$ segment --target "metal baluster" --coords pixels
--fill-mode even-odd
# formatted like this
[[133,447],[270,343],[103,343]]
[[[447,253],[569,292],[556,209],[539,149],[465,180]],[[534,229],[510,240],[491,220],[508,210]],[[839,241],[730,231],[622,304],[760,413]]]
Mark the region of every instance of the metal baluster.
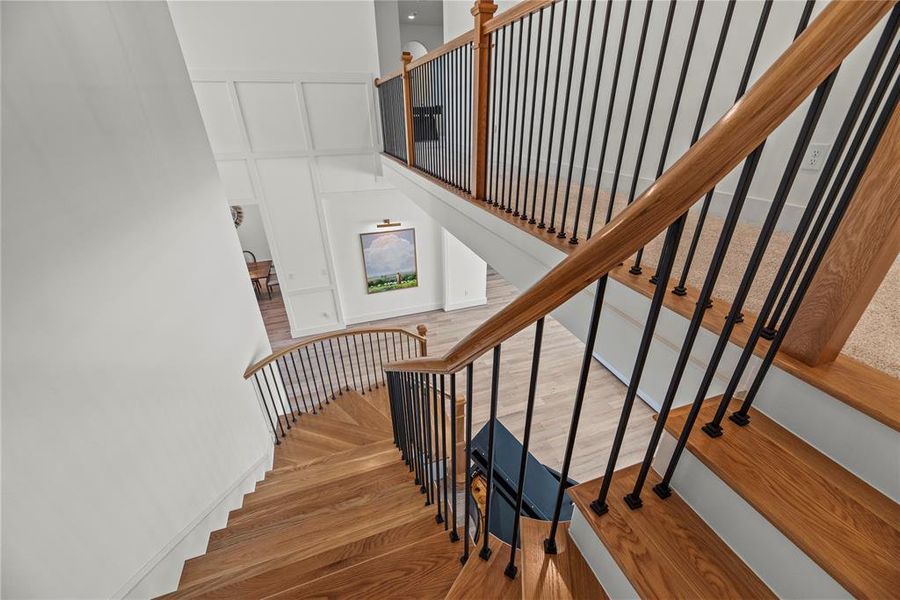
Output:
[[[288,382],[290,385],[290,393],[287,392],[287,387],[285,390],[289,410],[290,409],[292,421],[297,422],[297,417],[300,413],[299,407],[299,403],[297,400],[297,396],[293,381],[284,356],[281,356],[280,359],[275,359],[281,361],[281,366],[279,367],[279,371],[283,370],[287,374]],[[295,415],[293,408],[291,404],[291,397],[293,395],[297,410]],[[281,381],[284,381],[283,376]]]
[[[522,114],[523,120],[520,131],[519,147],[520,146],[518,177],[516,191],[516,207],[514,212],[514,216],[518,216],[522,220],[527,220],[527,194],[530,160],[530,150],[531,140],[533,136],[533,125],[534,107],[535,99],[533,94],[531,100],[531,123],[528,128],[529,136],[529,164],[526,165],[525,180],[525,186],[523,195],[522,210],[519,212],[519,194],[522,177],[522,155],[524,148],[524,135],[526,124],[524,120],[528,96],[528,84],[529,76],[528,67],[530,60],[532,41],[532,20],[533,14],[529,13],[528,18],[528,26],[525,68],[525,75],[523,87]],[[535,61],[537,65],[537,56]]]
[[[606,118],[600,153],[592,198],[590,215],[588,221],[588,228],[585,238],[589,239],[592,235],[603,170],[615,103],[617,96],[617,90],[631,7],[631,0],[626,0],[624,10],[610,92]],[[606,222],[610,221],[607,216]]]
[[[634,171],[627,200],[627,206],[632,203],[635,196],[646,146],[646,142],[653,116],[660,78],[666,57],[669,38],[676,5],[675,0],[670,0],[669,7],[660,46],[654,77],[648,102],[644,126],[642,132]],[[637,262],[631,268],[629,272],[633,274],[641,274],[641,268]]]
[[569,471],[588,379],[594,345],[595,345],[604,296],[608,277],[604,276],[599,279],[596,286],[588,333],[585,344],[578,384],[563,461],[551,525],[550,532],[543,545],[546,553],[553,554],[557,553],[556,537],[565,489]]
[[[591,506],[592,510],[600,516],[608,511],[607,498],[627,426],[651,345],[666,291],[664,286],[657,286],[653,296],[629,382],[620,417],[597,500]],[[684,219],[680,218],[667,230],[664,252],[660,268],[661,277],[667,281],[671,273],[675,255],[684,225]],[[639,497],[628,497],[624,498],[630,508],[635,509],[642,505]]]
[[493,350],[490,409],[490,415],[488,424],[487,475],[487,480],[485,492],[485,506],[483,540],[482,548],[478,557],[487,561],[491,554],[491,550],[489,546],[490,532],[490,518],[494,476],[494,451],[495,429],[497,414],[498,399],[499,369],[501,346],[499,343]]
[[[297,386],[300,391],[300,397],[303,403],[304,410],[307,414],[310,412],[307,403],[305,395],[304,397],[303,389],[301,383],[294,356],[292,350],[289,354],[297,382]],[[315,407],[313,403],[313,411],[315,414]],[[308,394],[311,399],[311,394],[308,390]],[[308,388],[308,381],[307,386]]]
[[254,380],[259,391],[261,401],[264,408],[272,429],[276,445],[280,445],[280,441],[278,437],[278,432],[276,428],[270,412],[268,407],[265,401],[265,396],[260,385],[258,376],[258,372],[253,374]]
[[441,485],[438,479],[437,466],[440,453],[440,438],[438,434],[439,423],[437,389],[436,374],[431,374],[431,384],[429,387],[428,376],[426,373],[425,378],[426,389],[431,393],[429,406],[433,419],[433,427],[432,431],[433,443],[428,447],[433,449],[432,457],[430,463],[430,470],[432,474],[433,496],[437,510],[435,521],[440,524],[444,522],[441,506]]
[[[328,338],[328,344],[329,348],[332,358],[332,362],[335,373],[335,379],[338,384],[338,391],[339,395],[343,395],[343,388],[340,381],[340,374],[338,370],[338,362],[334,350],[334,346],[331,338]],[[324,351],[324,342],[323,344],[323,353]],[[341,365],[343,368],[343,364],[341,361]],[[346,372],[345,375],[346,380]]]
[[[520,58],[522,54],[523,28],[524,26],[522,20],[519,21],[516,61],[516,79],[513,106],[513,128],[512,143],[510,163],[510,198],[507,204],[506,212],[518,216],[519,212],[518,210],[520,182],[516,170],[515,162],[516,160],[516,128],[519,127],[519,136],[521,140],[524,129],[523,124],[519,123],[519,117],[518,113],[521,73],[521,68],[522,64]],[[516,179],[515,211],[513,206],[512,189],[513,179]],[[520,158],[519,163],[521,166],[521,142],[520,145]],[[514,32],[515,27],[515,23],[511,27]],[[527,75],[527,59],[526,57],[526,77]]]
[[[375,382],[375,388],[378,389],[379,388],[378,379],[378,367],[373,344],[371,332],[367,334],[369,345],[370,354],[372,358],[372,365],[373,375]],[[362,342],[365,350],[365,336]]]
[[[497,136],[499,116],[498,109],[498,98],[499,94],[498,81],[498,74],[503,58],[502,53],[499,49],[500,33],[495,31],[490,34],[491,46],[494,50],[490,54],[490,64],[492,83],[488,92],[490,96],[489,100],[491,107],[489,117],[491,125],[488,141],[489,146],[487,150],[488,168],[486,191],[484,200],[497,206],[497,191],[498,179],[497,175],[498,165]],[[499,60],[495,59],[499,53]]]
[[[745,369],[750,360],[759,337],[763,337],[766,320],[776,300],[796,254],[829,184],[865,102],[900,22],[900,6],[895,6],[870,60],[839,131],[819,178],[809,200],[763,305],[753,329],[735,368],[713,422],[717,425],[721,422],[723,407],[730,403]],[[887,72],[892,72],[896,69],[900,46],[897,45]],[[831,195],[821,214],[830,214]],[[845,176],[840,175],[833,189],[838,189]],[[744,420],[734,414],[732,420],[739,424]],[[867,125],[862,125],[860,131],[866,130]],[[855,140],[851,147],[858,148]],[[867,111],[867,117],[871,116],[871,111]],[[810,237],[816,238],[817,234]]]
[[432,442],[431,429],[431,414],[429,402],[429,389],[427,381],[427,374],[419,374],[419,384],[418,382],[422,409],[423,453],[424,479],[424,484],[426,488],[426,506],[430,505],[433,501],[433,459],[431,443]]
[[521,514],[523,503],[527,461],[530,441],[540,357],[544,322],[543,316],[536,322],[535,335],[533,346],[533,354],[526,410],[522,448],[518,477],[513,529],[510,545],[510,558],[504,572],[507,577],[515,578],[517,571],[515,564],[515,556],[518,544],[521,519]]
[[[538,92],[539,71],[542,40],[544,8],[538,12],[538,26],[537,45],[535,55],[531,111],[527,157],[525,189],[523,194],[524,200],[523,206],[527,205],[531,168],[532,146],[534,139],[534,123],[537,104]],[[531,225],[536,223],[536,202],[538,183],[537,179],[540,171],[538,163],[534,172],[534,185],[530,215],[528,221]],[[542,131],[538,131],[538,148],[539,150]],[[546,95],[546,71],[545,73],[544,98]],[[541,117],[543,118],[544,105],[542,103],[542,110]],[[525,211],[523,211],[523,220],[525,217]],[[550,53],[548,50],[548,61]],[[544,128],[542,123],[540,129]]]
[[[557,165],[553,199],[551,211],[551,221],[547,233],[556,233],[555,222],[563,153],[567,128],[566,127],[571,92],[578,35],[578,29],[581,10],[581,2],[576,4],[571,44],[571,50],[565,90],[560,137],[560,142],[557,157]],[[565,225],[563,214],[563,221],[560,225],[560,232],[565,237],[564,231]],[[596,4],[591,2],[592,7]]]
[[[553,99],[550,118],[549,142],[546,156],[547,172],[544,183],[542,202],[541,219],[538,228],[542,229],[546,227],[545,220],[545,213],[547,197],[547,193],[550,186],[550,169],[553,146],[557,107],[560,73],[562,62],[568,0],[562,0],[562,13],[560,23],[560,36],[557,56],[556,75],[554,78],[554,86]],[[551,7],[551,36],[552,32],[553,9],[556,7],[554,3]],[[555,195],[553,201],[552,213],[555,213]],[[549,44],[548,46],[548,65],[549,63]],[[546,76],[549,77],[549,70]]]
[[468,159],[465,161],[466,177],[466,191],[471,194],[471,154],[472,142],[471,138],[472,130],[472,72],[473,50],[473,43],[467,44],[467,59],[465,63],[466,74],[465,75],[466,98],[467,116],[467,125],[465,128],[465,146]]
[[[306,369],[306,365],[304,364],[302,355],[299,348],[296,351],[300,362],[310,399],[313,410],[313,414],[318,414],[315,405],[315,401],[319,396],[319,392],[317,386],[315,389],[310,385],[309,376]],[[315,392],[315,399],[313,396],[313,389]],[[321,406],[321,399],[320,401],[320,408]]]
[[[511,83],[512,45],[512,40],[514,31],[512,25],[508,25],[502,29],[503,34],[504,46],[507,52],[507,72],[505,76],[506,82],[506,93],[501,92],[505,98],[507,106],[502,106],[503,99],[501,103],[503,119],[503,131],[502,135],[503,149],[501,156],[502,162],[502,167],[500,189],[500,202],[499,207],[505,209],[507,202],[506,190],[507,170],[507,160],[509,156],[508,136],[509,124],[509,111],[508,107]],[[509,35],[509,45],[506,44],[506,33],[508,29]],[[504,74],[501,69],[501,87],[503,82]]]
[[[344,378],[344,391],[349,391],[350,389],[349,381],[347,376],[346,365],[345,365],[343,352],[340,341],[338,337],[337,344],[339,360]],[[351,373],[352,371],[352,362],[351,364]]]
[[[573,136],[562,215],[560,223],[560,230],[556,237],[562,239],[566,238],[565,228],[571,189],[573,171],[575,160],[584,92],[595,13],[596,2],[591,2],[583,56],[583,62],[576,105]],[[586,162],[590,149],[587,144],[584,151]],[[578,20],[578,13],[576,13],[576,31]],[[575,47],[573,42],[573,57],[575,52]],[[573,229],[573,237],[577,236]],[[576,213],[575,219],[576,223],[578,218]]]
[[[629,131],[635,95],[640,73],[640,67],[642,62],[651,11],[653,4],[649,2],[646,5],[641,31],[639,35],[639,41],[633,74],[622,129],[622,134],[618,150],[615,168],[608,203],[606,220],[607,224],[611,219],[617,191],[626,142]],[[633,176],[637,178],[638,172]]]
[[[684,295],[686,291],[686,282],[699,241],[711,201],[715,190],[715,186],[709,190],[704,198],[689,248],[678,284],[673,291],[678,295]],[[752,70],[772,4],[772,0],[766,0],[763,6],[761,14],[748,56],[747,62],[745,66],[735,99],[735,103],[744,95]],[[804,15],[808,14],[807,10],[811,9],[811,3],[807,1],[807,6]],[[753,161],[749,157],[745,162],[745,166]],[[711,307],[711,298],[706,301]],[[800,17],[802,22],[805,17]]]
[[[579,189],[575,212],[571,237],[569,243],[574,245],[578,243],[578,228],[581,214],[587,171],[598,101],[600,85],[606,50],[611,13],[613,2],[608,0],[603,22],[603,30],[601,36],[601,43],[594,83],[591,106],[589,113],[589,123],[587,129],[587,136],[585,144],[585,149],[580,178]],[[585,71],[588,65],[585,61]]]
[[453,523],[450,535],[451,542],[455,542],[459,540],[458,527],[458,521],[457,498],[458,494],[456,477],[458,468],[457,461],[457,441],[456,426],[457,420],[456,373],[451,373],[450,378],[451,423],[451,479]]
[[[316,378],[312,360],[311,355],[309,351],[309,346],[305,346],[304,349],[306,353],[307,361],[308,366],[309,364],[309,372],[312,377],[314,385],[316,390],[316,394],[319,401],[319,408],[322,409],[323,405],[322,400],[322,396],[319,392],[319,382]],[[322,386],[322,390],[324,394],[326,402],[327,404],[327,390],[324,389],[324,383]]]
[[428,490],[425,486],[425,475],[423,467],[423,458],[422,454],[424,446],[421,422],[422,422],[421,387],[419,384],[419,374],[413,373],[410,378],[411,394],[411,401],[414,407],[415,421],[415,453],[416,475],[416,482],[420,487],[420,493],[424,494]]
[[469,532],[471,488],[472,481],[471,472],[471,453],[473,402],[473,363],[470,362],[466,367],[466,405],[464,418],[465,422],[465,484],[464,495],[465,493],[463,536],[464,538],[464,551],[460,559],[461,564],[465,564],[469,557],[470,537]]
[[450,516],[449,508],[448,491],[447,457],[446,422],[446,416],[445,379],[444,374],[440,375],[440,405],[441,443],[442,447],[441,454],[442,481],[443,487],[444,509],[445,522],[444,525],[445,532],[448,529]]
[[[327,358],[323,358],[321,359],[325,366],[324,368],[327,379],[331,393],[331,399],[335,399],[336,395],[332,379],[330,370],[328,366]],[[323,355],[324,353],[324,347],[320,341],[318,344],[313,344],[313,349],[316,359],[317,365],[321,365],[320,364],[320,359],[317,346],[322,345]],[[319,368],[321,376],[322,367],[321,366]],[[324,385],[324,379],[323,381],[323,387]]]
[[[730,339],[733,329],[756,275],[790,190],[793,184],[838,72],[839,66],[816,90],[775,195],[734,298],[724,326],[708,364],[706,373],[700,387],[705,398],[713,376]],[[721,416],[700,428],[713,438],[722,435]],[[720,409],[723,416],[727,406],[723,404]]]
[[[686,46],[684,56],[667,127],[656,173],[657,180],[661,175],[665,166],[677,116],[679,109],[687,74],[693,54],[693,50],[704,5],[704,0],[697,0],[691,27]],[[631,272],[640,273],[642,256],[644,249],[643,247],[638,250]],[[655,284],[658,278],[658,273],[651,277],[651,282]],[[657,271],[660,262],[658,260]],[[633,197],[633,192],[629,197]]]
[[283,438],[286,434],[282,422],[277,410],[277,406],[274,399],[269,382],[268,376],[264,368],[262,370],[264,380],[266,384],[266,388],[268,393],[268,396],[272,404],[273,410],[275,415],[275,419],[278,423],[279,429]]
[[292,427],[288,415],[290,411],[285,407],[284,400],[281,389],[279,386],[280,374],[279,370],[279,378],[276,380],[274,368],[270,362],[267,366],[272,377],[273,384],[276,390],[277,395],[282,408],[282,415],[289,431]]

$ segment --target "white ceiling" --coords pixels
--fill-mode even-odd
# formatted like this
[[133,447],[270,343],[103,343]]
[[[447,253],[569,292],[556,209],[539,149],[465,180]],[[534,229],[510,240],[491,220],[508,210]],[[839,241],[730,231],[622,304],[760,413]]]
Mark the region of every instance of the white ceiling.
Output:
[[[401,24],[431,25],[438,26],[443,26],[443,4],[442,0],[398,0],[398,10]],[[415,12],[417,17],[413,20],[408,20],[408,14]]]

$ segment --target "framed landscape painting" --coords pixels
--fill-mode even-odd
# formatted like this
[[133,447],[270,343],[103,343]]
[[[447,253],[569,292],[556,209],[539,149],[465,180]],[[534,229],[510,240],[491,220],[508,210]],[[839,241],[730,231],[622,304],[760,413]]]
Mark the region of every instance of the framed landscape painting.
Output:
[[365,233],[360,234],[365,270],[367,290],[369,294],[414,287],[418,287],[415,230],[410,228],[392,231]]

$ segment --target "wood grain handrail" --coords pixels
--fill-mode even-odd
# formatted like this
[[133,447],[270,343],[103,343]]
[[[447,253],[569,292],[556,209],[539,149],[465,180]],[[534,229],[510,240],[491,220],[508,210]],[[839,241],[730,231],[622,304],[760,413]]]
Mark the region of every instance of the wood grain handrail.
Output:
[[492,348],[556,309],[653,239],[685,212],[704,194],[720,181],[774,131],[844,59],[892,7],[896,0],[871,0],[866,2],[835,0],[826,7],[810,25],[761,76],[749,91],[635,201],[536,283],[458,343],[442,357],[413,359],[386,364],[385,370],[447,374],[456,372]]
[[402,75],[403,69],[401,68],[396,70],[375,79],[373,84],[377,87],[383,84],[390,80],[394,79]]
[[484,33],[490,33],[498,30],[505,26],[523,18],[544,8],[560,0],[523,0],[514,6],[500,13],[485,24]]
[[460,47],[472,41],[473,37],[473,31],[469,30],[435,49],[416,59],[410,62],[408,68],[411,69],[431,61]]
[[[365,327],[332,332],[312,336],[275,352],[251,365],[245,370],[244,379],[248,378],[265,366],[283,356],[308,345],[327,340],[363,334],[376,333],[397,333],[405,335],[421,344],[428,341],[426,336],[417,334],[401,328],[391,327]],[[424,327],[420,325],[420,330],[424,331]]]

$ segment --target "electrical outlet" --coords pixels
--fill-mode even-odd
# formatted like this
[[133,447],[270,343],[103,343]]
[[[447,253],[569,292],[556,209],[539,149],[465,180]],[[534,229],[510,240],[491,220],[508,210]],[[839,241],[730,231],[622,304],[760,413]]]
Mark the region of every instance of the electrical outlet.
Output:
[[826,159],[830,144],[810,144],[805,154],[802,166],[803,170],[814,171],[820,171]]

